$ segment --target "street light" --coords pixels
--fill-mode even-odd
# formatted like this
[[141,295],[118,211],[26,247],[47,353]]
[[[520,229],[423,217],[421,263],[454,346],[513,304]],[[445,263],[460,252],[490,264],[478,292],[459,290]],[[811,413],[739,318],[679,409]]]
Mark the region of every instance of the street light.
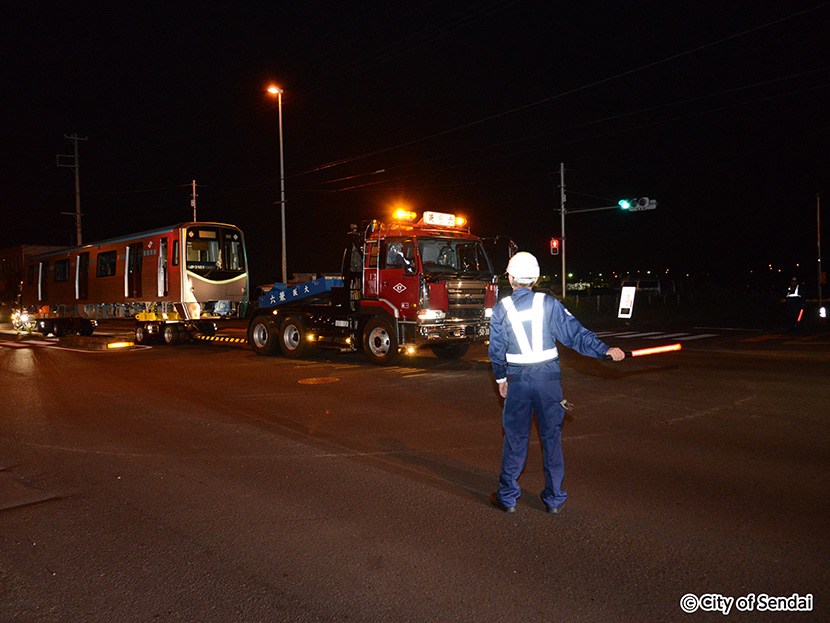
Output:
[[280,178],[281,200],[280,198],[281,212],[282,256],[282,279],[283,283],[287,283],[286,224],[284,176],[283,132],[282,125],[282,98],[283,90],[274,85],[270,85],[267,90],[271,95],[276,95],[278,99],[279,121],[280,162]]

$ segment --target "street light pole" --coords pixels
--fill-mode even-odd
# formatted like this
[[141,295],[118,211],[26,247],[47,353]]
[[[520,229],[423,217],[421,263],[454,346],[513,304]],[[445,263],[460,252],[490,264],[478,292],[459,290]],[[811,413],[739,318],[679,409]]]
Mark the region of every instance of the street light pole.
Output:
[[273,85],[268,88],[268,92],[278,97],[279,132],[280,156],[280,184],[281,196],[280,200],[281,212],[282,261],[282,279],[283,283],[287,283],[287,263],[286,240],[286,221],[285,198],[285,186],[283,140],[282,101],[283,90]]

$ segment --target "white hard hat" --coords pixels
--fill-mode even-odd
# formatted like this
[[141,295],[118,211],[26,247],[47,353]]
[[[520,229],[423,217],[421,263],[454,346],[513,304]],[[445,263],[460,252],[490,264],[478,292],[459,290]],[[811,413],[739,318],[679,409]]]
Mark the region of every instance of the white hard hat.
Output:
[[516,279],[523,280],[534,280],[538,278],[540,274],[539,266],[536,258],[531,254],[527,252],[517,252],[510,260],[507,267],[507,273]]

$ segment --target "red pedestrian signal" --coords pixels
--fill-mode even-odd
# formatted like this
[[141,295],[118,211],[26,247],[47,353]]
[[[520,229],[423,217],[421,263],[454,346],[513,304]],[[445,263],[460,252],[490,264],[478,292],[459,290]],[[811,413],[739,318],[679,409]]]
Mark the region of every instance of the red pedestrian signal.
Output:
[[558,255],[560,250],[560,239],[556,238],[551,238],[550,243],[550,251],[551,255]]

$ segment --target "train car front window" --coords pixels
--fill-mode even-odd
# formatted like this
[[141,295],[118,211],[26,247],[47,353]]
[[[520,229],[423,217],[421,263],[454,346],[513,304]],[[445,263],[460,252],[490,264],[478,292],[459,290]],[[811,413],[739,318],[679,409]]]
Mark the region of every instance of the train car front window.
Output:
[[241,233],[237,231],[223,228],[222,232],[223,248],[223,255],[226,269],[236,271],[244,271],[245,267],[244,248]]
[[241,234],[238,230],[225,227],[194,227],[187,230],[185,253],[187,269],[205,277],[220,280],[228,277],[230,273],[237,274],[245,271],[244,246]]

